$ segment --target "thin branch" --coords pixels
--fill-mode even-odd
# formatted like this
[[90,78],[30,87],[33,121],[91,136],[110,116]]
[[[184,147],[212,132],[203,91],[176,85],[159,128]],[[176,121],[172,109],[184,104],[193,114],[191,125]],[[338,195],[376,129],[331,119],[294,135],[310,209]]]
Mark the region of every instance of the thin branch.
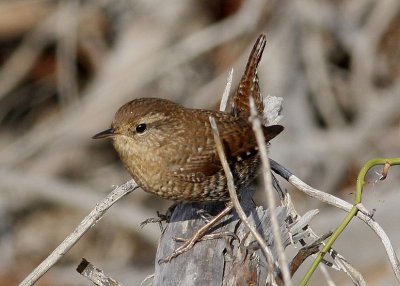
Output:
[[331,255],[334,259],[336,264],[349,276],[355,285],[360,286],[367,286],[367,284],[360,272],[353,267],[344,257],[334,251]]
[[224,90],[220,104],[220,111],[226,111],[227,103],[228,103],[229,95],[232,83],[233,75],[233,68],[232,68],[229,73],[227,78],[227,82]]
[[119,282],[112,278],[108,276],[101,270],[85,259],[83,258],[76,270],[79,273],[83,276],[87,278],[95,284],[95,285],[100,286],[122,286]]
[[[224,209],[198,230],[195,233],[191,238],[186,240],[184,244],[183,244],[172,252],[171,254],[165,257],[160,259],[158,262],[159,264],[163,263],[167,263],[171,262],[172,259],[186,252],[192,248],[195,244],[197,242],[201,240],[207,232],[208,231],[215,225],[219,222],[233,209],[233,205],[231,204],[227,204],[227,205]],[[179,241],[182,238],[178,238]]]
[[209,119],[212,128],[214,139],[219,157],[223,167],[227,180],[228,189],[231,200],[240,218],[252,234],[259,244],[265,255],[267,259],[268,263],[269,271],[269,275],[273,273],[273,269],[275,264],[273,256],[271,251],[265,241],[262,237],[257,231],[250,223],[246,215],[241,206],[237,195],[235,186],[233,176],[231,172],[225,155],[223,146],[220,138],[218,129],[214,118],[211,115]]
[[[334,196],[311,187],[294,175],[288,170],[275,161],[270,159],[271,169],[285,179],[299,190],[312,197],[329,204],[334,206],[347,212],[351,210],[352,206],[351,204],[341,199]],[[356,216],[368,225],[377,235],[381,240],[387,254],[393,270],[398,281],[400,281],[400,263],[392,245],[387,235],[383,229],[372,217],[368,216],[361,212],[357,212]]]
[[38,266],[18,285],[22,286],[29,286],[34,284],[41,277],[58,261],[69,251],[82,236],[102,218],[105,213],[113,204],[134,190],[138,188],[137,184],[132,179],[124,184],[116,188],[99,203],[95,207],[88,216],[85,217],[82,221],[68,237],[64,239],[64,241]]
[[328,268],[324,265],[323,264],[319,265],[319,268],[321,272],[325,279],[328,286],[336,286],[336,285],[333,280],[327,269]]
[[[317,210],[311,210],[302,216],[297,213],[292,202],[289,194],[285,193],[282,199],[282,204],[286,207],[288,216],[288,221],[290,222],[288,226],[292,234],[290,237],[291,242],[295,244],[297,240],[302,246],[306,246],[311,245],[304,241],[308,238],[315,239],[311,244],[321,239],[321,237],[316,234],[309,225],[312,218],[316,216],[320,212]],[[334,260],[335,264],[333,264],[325,260],[321,261],[326,265],[336,270],[341,270],[348,274],[353,281],[355,276],[359,281],[363,282],[362,275],[354,268],[352,268],[351,274],[341,261],[345,259],[334,250],[332,248],[329,253]],[[320,264],[319,267],[327,280],[328,285],[332,286],[334,285],[325,268],[324,265]],[[307,226],[304,230],[304,228],[307,224]],[[304,231],[299,231],[302,229]]]
[[[77,184],[60,179],[30,172],[22,172],[19,170],[8,170],[0,168],[0,184],[1,194],[7,196],[10,202],[7,206],[12,209],[21,207],[37,199],[66,207],[85,214],[90,212],[95,204],[103,199],[105,195],[91,188],[85,187],[81,184]],[[157,246],[159,239],[159,229],[150,227],[142,230],[139,226],[142,221],[154,215],[154,212],[132,200],[128,202],[121,202],[118,207],[112,210],[112,215],[107,217],[107,220],[134,233],[152,245]]]
[[253,97],[250,97],[250,121],[252,122],[253,128],[256,138],[262,163],[264,186],[265,191],[267,196],[267,201],[268,209],[270,213],[272,231],[277,252],[279,259],[279,263],[280,267],[283,277],[284,284],[288,286],[292,285],[290,272],[288,266],[288,262],[285,254],[278,221],[276,215],[274,211],[276,207],[274,195],[273,190],[271,170],[268,158],[267,149],[265,142],[265,138],[262,131],[261,122],[258,117],[257,111]]

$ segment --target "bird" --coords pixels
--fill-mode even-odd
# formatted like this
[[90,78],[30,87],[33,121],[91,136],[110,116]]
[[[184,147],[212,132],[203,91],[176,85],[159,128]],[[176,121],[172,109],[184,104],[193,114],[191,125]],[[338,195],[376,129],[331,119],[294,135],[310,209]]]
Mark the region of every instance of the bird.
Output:
[[[179,202],[198,202],[205,203],[218,202],[230,200],[227,188],[227,180],[217,152],[209,120],[210,116],[214,118],[217,124],[226,155],[234,178],[235,185],[238,190],[248,185],[256,176],[260,159],[256,140],[250,123],[246,117],[236,115],[232,113],[200,109],[191,109],[165,99],[155,98],[139,98],[122,105],[116,113],[110,128],[93,136],[94,139],[107,138],[112,138],[113,145],[125,167],[138,185],[145,191],[163,198]],[[263,127],[266,142],[270,141],[284,129],[280,124]]]
[[[179,202],[198,202],[207,203],[229,200],[226,177],[216,149],[209,118],[213,117],[216,122],[237,190],[247,186],[256,176],[260,160],[257,143],[250,123],[248,119],[250,115],[249,98],[253,98],[258,112],[263,114],[264,108],[263,99],[260,90],[257,68],[266,44],[266,36],[261,34],[254,45],[249,57],[245,70],[232,101],[232,107],[230,112],[188,108],[166,99],[156,98],[141,98],[132,100],[119,108],[115,115],[110,128],[93,136],[94,139],[111,138],[113,145],[125,167],[136,182],[143,190],[163,198]],[[283,131],[283,126],[279,125],[262,126],[266,143]]]

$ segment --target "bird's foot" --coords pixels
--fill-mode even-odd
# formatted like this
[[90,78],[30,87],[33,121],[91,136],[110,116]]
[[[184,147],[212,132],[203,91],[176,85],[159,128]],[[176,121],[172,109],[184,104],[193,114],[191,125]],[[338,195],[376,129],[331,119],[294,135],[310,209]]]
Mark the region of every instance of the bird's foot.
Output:
[[[188,251],[199,241],[205,236],[207,231],[208,231],[216,224],[226,215],[232,210],[233,206],[231,203],[226,208],[213,218],[209,221],[194,234],[191,238],[187,239],[182,239],[185,241],[181,246],[176,249],[169,255],[163,258],[158,261],[159,264],[165,263],[169,263],[172,259]],[[208,234],[208,238],[213,237],[218,238],[218,233],[209,235]]]
[[162,222],[166,222],[168,223],[175,208],[176,208],[177,204],[174,204],[170,206],[167,211],[166,214],[161,214],[158,210],[157,213],[157,217],[149,218],[140,223],[140,227],[142,228],[146,226],[147,224],[152,223],[158,223],[161,231],[163,233],[165,229],[162,224]]

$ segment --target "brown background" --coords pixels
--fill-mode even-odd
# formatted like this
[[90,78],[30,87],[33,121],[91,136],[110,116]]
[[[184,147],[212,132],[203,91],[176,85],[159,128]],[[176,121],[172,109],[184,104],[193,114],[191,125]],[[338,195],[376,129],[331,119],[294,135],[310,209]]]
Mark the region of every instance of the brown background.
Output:
[[[179,102],[188,107],[215,109],[219,104],[229,70],[234,67],[234,86],[243,71],[250,49],[260,32],[266,33],[268,42],[259,68],[260,82],[263,93],[284,98],[283,124],[286,131],[272,142],[269,155],[312,186],[352,202],[356,175],[363,162],[374,157],[398,157],[400,153],[400,4],[399,0],[285,1],[270,0],[232,1],[162,1],[158,0],[122,1],[33,1],[9,0],[0,2],[0,285],[16,285],[64,238],[111,188],[129,179],[109,142],[93,141],[90,136],[108,127],[118,107],[131,99],[141,97],[163,97]],[[74,271],[81,258],[86,258],[126,285],[136,285],[154,270],[153,261],[159,231],[157,225],[139,229],[139,222],[154,215],[157,210],[164,211],[171,204],[139,190],[113,208],[37,285],[92,285]],[[394,283],[394,276],[379,240],[364,224],[353,222],[334,246],[363,274],[370,285],[390,285]],[[399,248],[399,168],[393,168],[387,180],[381,183],[374,183],[378,176],[372,172],[365,195],[367,208],[376,209],[375,217],[388,233],[395,247]],[[321,234],[337,225],[344,213],[306,197],[282,182],[290,191],[298,210],[302,212],[317,208],[321,210],[312,227]],[[339,285],[351,285],[345,275],[330,271]],[[313,279],[311,285],[321,285],[320,279]],[[257,202],[263,203],[263,195],[257,195]]]

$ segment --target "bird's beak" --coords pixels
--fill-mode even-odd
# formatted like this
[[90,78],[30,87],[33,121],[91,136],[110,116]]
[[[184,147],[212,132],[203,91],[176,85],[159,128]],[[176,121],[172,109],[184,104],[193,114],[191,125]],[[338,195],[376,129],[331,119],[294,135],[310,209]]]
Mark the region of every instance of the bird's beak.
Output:
[[98,139],[109,138],[115,136],[114,129],[112,128],[105,130],[92,136],[93,139]]

